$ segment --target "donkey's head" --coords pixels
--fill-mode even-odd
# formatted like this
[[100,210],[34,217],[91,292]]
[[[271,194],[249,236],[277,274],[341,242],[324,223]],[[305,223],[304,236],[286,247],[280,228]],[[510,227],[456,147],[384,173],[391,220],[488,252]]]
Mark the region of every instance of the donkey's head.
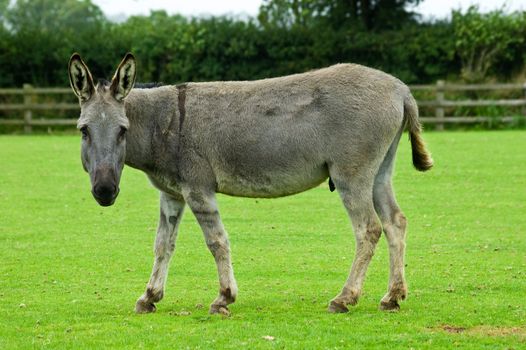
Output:
[[132,54],[128,53],[118,67],[111,83],[100,82],[95,86],[91,73],[79,54],[75,53],[71,57],[68,68],[70,83],[74,92],[79,98],[81,111],[77,126],[82,133],[81,158],[84,169],[89,173],[92,187],[92,194],[99,204],[103,206],[109,206],[113,204],[119,192],[119,183],[125,159],[126,145],[126,133],[129,123],[125,113],[124,100],[133,87],[135,79],[136,67],[135,60]]

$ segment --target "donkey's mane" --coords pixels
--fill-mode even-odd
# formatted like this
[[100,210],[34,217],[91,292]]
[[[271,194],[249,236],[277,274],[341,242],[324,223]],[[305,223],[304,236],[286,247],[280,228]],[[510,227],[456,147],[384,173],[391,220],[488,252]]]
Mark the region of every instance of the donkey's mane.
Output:
[[104,90],[112,84],[107,80],[105,79],[98,79],[97,82],[97,90],[100,92]]
[[[149,82],[147,83],[136,83],[134,84],[134,88],[141,89],[150,89],[163,86],[164,84],[161,82]],[[104,89],[108,87],[110,87],[111,84],[112,83],[105,79],[98,79],[97,82],[97,88],[100,89]]]
[[135,83],[134,88],[143,89],[149,89],[163,86],[164,84],[161,82],[150,82],[146,83]]

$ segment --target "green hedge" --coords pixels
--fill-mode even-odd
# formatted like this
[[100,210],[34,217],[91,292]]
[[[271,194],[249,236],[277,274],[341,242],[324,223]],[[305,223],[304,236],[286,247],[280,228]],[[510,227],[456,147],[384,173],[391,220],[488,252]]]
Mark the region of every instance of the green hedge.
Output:
[[[396,29],[367,30],[359,26],[328,26],[323,21],[308,25],[281,26],[259,23],[257,19],[243,19],[220,17],[191,19],[180,16],[171,16],[162,11],[153,12],[148,16],[134,16],[119,24],[110,22],[95,5],[88,1],[64,0],[18,0],[14,6],[5,8],[0,18],[0,87],[21,86],[24,82],[38,86],[64,86],[68,84],[66,68],[69,57],[75,51],[81,53],[96,77],[110,77],[121,57],[128,51],[134,52],[139,61],[139,80],[172,83],[187,81],[226,80],[240,80],[276,76],[309,70],[340,62],[354,62],[381,69],[394,75],[409,83],[425,83],[443,79],[459,79],[463,70],[461,59],[467,44],[458,36],[478,26],[490,26],[488,32],[500,22],[470,13],[453,15],[453,21],[418,22],[410,21]],[[500,26],[494,30],[516,30],[508,34],[515,38],[494,57],[487,75],[500,80],[509,79],[522,71],[526,54],[526,29],[517,31],[521,26],[510,28]],[[514,22],[526,23],[523,14],[514,14]],[[498,13],[501,19],[512,15]]]

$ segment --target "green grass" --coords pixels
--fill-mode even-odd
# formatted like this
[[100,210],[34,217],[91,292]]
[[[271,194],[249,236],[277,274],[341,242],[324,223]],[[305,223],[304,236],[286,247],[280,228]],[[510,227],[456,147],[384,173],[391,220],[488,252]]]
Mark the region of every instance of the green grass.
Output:
[[[397,314],[378,311],[379,301],[386,289],[388,273],[388,250],[382,237],[368,272],[362,299],[348,314],[327,314],[326,303],[339,292],[346,278],[354,252],[354,238],[347,217],[336,193],[329,193],[326,184],[300,195],[270,201],[219,196],[222,216],[230,236],[239,293],[230,318],[207,315],[207,308],[218,292],[215,264],[189,209],[183,219],[164,298],[155,314],[137,315],[133,312],[136,299],[142,294],[154,261],[152,249],[158,214],[158,196],[143,174],[127,167],[123,174],[120,197],[112,208],[100,208],[91,196],[88,176],[82,170],[79,157],[79,136],[0,136],[0,349],[33,348],[77,349],[82,348],[288,348],[387,348],[391,349],[460,348],[526,348],[526,131],[499,132],[425,133],[437,165],[430,173],[418,173],[411,168],[409,144],[404,136],[398,157],[395,184],[398,200],[409,221],[406,268],[410,296]],[[268,335],[275,337],[273,341],[262,338]]]

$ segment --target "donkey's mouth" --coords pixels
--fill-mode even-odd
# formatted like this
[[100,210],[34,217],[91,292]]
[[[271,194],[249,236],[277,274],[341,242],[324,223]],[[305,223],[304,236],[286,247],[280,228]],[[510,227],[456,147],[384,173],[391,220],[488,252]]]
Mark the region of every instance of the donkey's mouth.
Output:
[[95,199],[99,205],[105,207],[113,205],[119,193],[118,187],[114,194],[102,196],[100,196],[96,195],[92,190],[92,194]]

